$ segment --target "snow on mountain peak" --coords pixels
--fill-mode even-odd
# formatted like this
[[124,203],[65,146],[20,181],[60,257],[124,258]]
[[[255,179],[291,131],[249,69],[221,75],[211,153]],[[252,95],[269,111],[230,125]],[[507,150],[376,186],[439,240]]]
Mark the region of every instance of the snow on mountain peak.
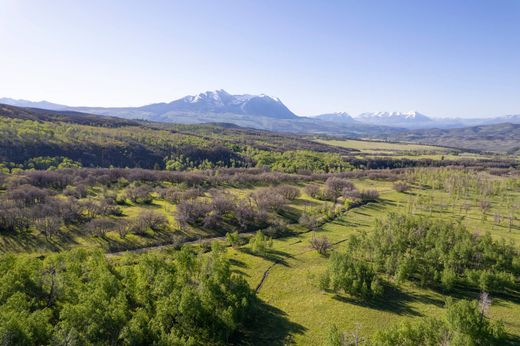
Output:
[[368,113],[363,113],[358,116],[359,119],[367,121],[375,120],[396,121],[396,122],[401,121],[430,121],[431,119],[425,115],[421,113],[416,111],[400,112],[396,111],[392,112],[383,111],[381,112]]

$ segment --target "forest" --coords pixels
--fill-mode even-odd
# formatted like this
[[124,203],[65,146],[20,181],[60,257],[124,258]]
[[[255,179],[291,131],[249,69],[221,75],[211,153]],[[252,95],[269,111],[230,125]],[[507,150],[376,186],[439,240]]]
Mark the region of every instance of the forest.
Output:
[[137,121],[75,113],[65,114],[2,106],[0,113],[0,339],[2,345],[494,345],[520,345],[520,157],[429,145],[298,136],[215,124],[181,125]]

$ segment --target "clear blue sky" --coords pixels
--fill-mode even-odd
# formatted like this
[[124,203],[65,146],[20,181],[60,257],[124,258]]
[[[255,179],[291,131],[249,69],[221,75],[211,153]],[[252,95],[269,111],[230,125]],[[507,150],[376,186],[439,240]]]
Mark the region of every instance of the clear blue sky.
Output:
[[341,111],[357,114],[366,111],[392,110],[405,111],[414,109],[433,116],[485,116],[520,113],[520,0],[422,0],[292,1],[259,0],[177,1],[56,0],[50,1],[0,0],[0,96],[57,102],[72,105],[110,106],[137,105],[170,100],[207,90],[222,88],[232,93],[264,93],[279,97],[297,114],[304,115]]

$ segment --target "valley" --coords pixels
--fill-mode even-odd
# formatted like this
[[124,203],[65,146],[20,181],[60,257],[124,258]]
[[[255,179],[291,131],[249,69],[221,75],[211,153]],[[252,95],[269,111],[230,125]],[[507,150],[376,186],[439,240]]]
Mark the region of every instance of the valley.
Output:
[[[518,156],[406,142],[390,142],[278,133],[216,124],[173,124],[137,121],[78,113],[3,106],[0,121],[1,174],[0,179],[0,265],[4,273],[0,293],[0,331],[29,345],[62,339],[66,329],[77,342],[133,344],[144,338],[164,343],[286,345],[333,345],[336,338],[368,344],[387,345],[394,338],[412,338],[414,328],[428,329],[420,323],[436,323],[431,337],[442,331],[461,338],[481,338],[491,343],[512,345],[520,343],[519,304],[520,181]],[[470,319],[473,302],[481,301],[483,292],[492,299],[479,335],[445,319],[446,314]],[[97,298],[111,300],[118,312],[88,310]],[[29,305],[15,304],[20,294],[31,299]],[[111,328],[88,331],[101,320]],[[168,318],[160,308],[168,306],[169,312],[180,310]],[[225,320],[207,309],[229,313]],[[113,291],[102,282],[108,280],[119,289]],[[188,305],[176,301],[182,297],[193,302]],[[224,296],[230,306],[217,304]],[[78,300],[82,291],[92,296]],[[193,291],[182,291],[187,282]],[[145,327],[142,319],[155,322]]]

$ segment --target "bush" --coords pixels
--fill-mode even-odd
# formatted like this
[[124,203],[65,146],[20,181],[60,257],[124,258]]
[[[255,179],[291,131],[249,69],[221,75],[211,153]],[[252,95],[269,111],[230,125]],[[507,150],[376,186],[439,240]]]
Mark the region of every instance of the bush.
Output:
[[249,244],[250,244],[252,252],[256,254],[263,255],[265,255],[270,248],[272,247],[273,243],[271,238],[266,237],[262,231],[257,231],[255,235],[256,236],[251,237]]
[[310,184],[305,186],[304,190],[306,194],[313,198],[318,198],[320,194],[320,187],[316,185],[312,184]]
[[264,188],[252,193],[251,197],[255,202],[258,208],[259,209],[265,211],[277,211],[281,209],[287,202],[285,198],[273,188]]
[[282,185],[275,188],[276,192],[283,196],[285,199],[290,200],[294,200],[300,196],[300,191],[301,190],[296,187],[289,185]]
[[298,223],[310,231],[314,231],[318,230],[321,225],[321,223],[318,218],[314,215],[306,214],[308,213],[303,213],[299,219]]
[[314,234],[312,238],[310,241],[311,248],[315,250],[320,254],[325,256],[332,247],[332,246],[328,240],[327,237],[315,237]]
[[408,191],[410,188],[411,187],[407,184],[403,182],[397,182],[393,184],[393,188],[395,191],[403,193],[404,192]]
[[379,198],[379,192],[376,190],[362,190],[361,192],[360,190],[359,197],[360,199],[365,202],[370,202],[377,201]]

